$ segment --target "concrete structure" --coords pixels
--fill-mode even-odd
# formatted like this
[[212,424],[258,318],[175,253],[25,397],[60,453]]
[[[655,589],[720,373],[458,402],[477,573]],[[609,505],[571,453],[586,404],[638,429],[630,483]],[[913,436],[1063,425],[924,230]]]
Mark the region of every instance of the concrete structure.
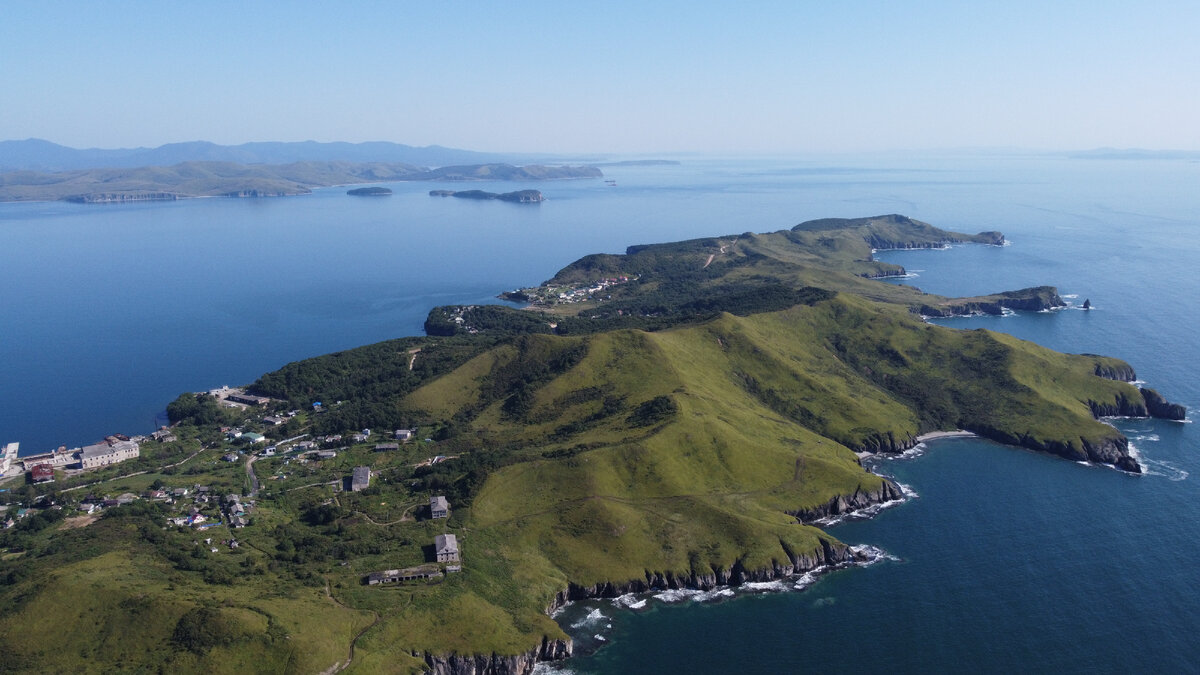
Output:
[[427,579],[442,576],[442,572],[432,565],[425,565],[417,567],[402,569],[385,570],[371,573],[367,577],[367,585],[374,585],[392,583],[403,581]]
[[244,393],[231,393],[226,396],[226,400],[245,405],[256,406],[265,406],[270,402],[271,398],[257,396]]
[[435,551],[437,562],[457,562],[460,560],[458,546],[455,534],[443,534],[435,536]]
[[449,506],[448,502],[444,496],[439,495],[430,498],[430,505],[431,517],[435,519],[442,518],[448,518],[449,514]]
[[354,468],[351,477],[351,491],[360,491],[369,487],[371,472],[369,467],[360,466]]
[[34,455],[30,455],[20,458],[22,465],[23,471],[27,472],[32,470],[33,467],[40,464],[47,464],[53,467],[58,467],[73,464],[79,461],[77,454],[79,449],[69,450],[63,446],[49,453],[42,453]]
[[13,442],[6,445],[0,457],[0,474],[7,473],[12,466],[18,455],[19,447],[19,443]]
[[138,457],[140,453],[139,445],[132,441],[119,441],[111,442],[107,441],[82,448],[80,454],[80,461],[82,468],[89,469],[114,464]]
[[266,437],[260,434],[253,432],[246,432],[241,435],[241,439],[246,440],[252,444],[260,443],[266,441]]

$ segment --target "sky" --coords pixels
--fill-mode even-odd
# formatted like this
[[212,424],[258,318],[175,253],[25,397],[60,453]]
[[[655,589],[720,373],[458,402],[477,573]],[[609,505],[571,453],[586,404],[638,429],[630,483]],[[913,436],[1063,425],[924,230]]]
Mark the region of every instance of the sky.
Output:
[[8,0],[0,24],[0,140],[41,138],[73,147],[134,147],[197,140],[228,144],[256,141],[385,141],[499,152],[576,153],[799,153],[971,148],[1078,150],[1101,147],[1200,150],[1200,2],[1061,1],[783,2],[430,2],[55,2]]

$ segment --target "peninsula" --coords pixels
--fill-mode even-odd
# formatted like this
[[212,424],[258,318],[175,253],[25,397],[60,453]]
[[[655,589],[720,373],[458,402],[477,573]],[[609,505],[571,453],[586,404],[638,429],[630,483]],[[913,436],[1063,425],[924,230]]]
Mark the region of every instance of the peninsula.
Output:
[[[424,337],[401,338],[289,364],[256,380],[231,408],[210,393],[185,393],[170,405],[170,441],[143,442],[139,458],[78,475],[51,468],[54,484],[15,486],[25,516],[0,535],[0,635],[23,636],[6,642],[5,667],[27,672],[159,669],[178,672],[257,670],[529,673],[537,661],[569,657],[573,643],[547,612],[572,600],[668,588],[709,588],[791,577],[863,556],[818,527],[824,517],[903,497],[898,485],[863,468],[855,453],[903,451],[929,433],[960,431],[1077,460],[1140,471],[1125,437],[1098,416],[1182,416],[1186,412],[1150,389],[1137,389],[1131,365],[1107,356],[1062,354],[1003,334],[930,325],[921,315],[1049,309],[1063,303],[1051,286],[970,298],[946,298],[877,280],[902,268],[873,259],[873,249],[1003,243],[1000,233],[959,234],[895,214],[862,219],[810,221],[787,230],[630,247],[623,255],[586,255],[538,287],[509,292],[530,307],[450,306],[431,309]],[[102,505],[82,515],[81,503]]]

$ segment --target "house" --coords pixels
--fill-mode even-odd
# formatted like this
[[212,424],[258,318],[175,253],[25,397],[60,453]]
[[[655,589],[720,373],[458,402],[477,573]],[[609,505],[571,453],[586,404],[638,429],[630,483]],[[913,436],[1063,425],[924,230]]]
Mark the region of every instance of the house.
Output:
[[395,451],[399,450],[399,444],[395,443],[383,443],[375,445],[375,451],[380,452]]
[[150,438],[161,443],[173,442],[177,440],[177,438],[172,432],[165,428],[164,428],[150,434]]
[[172,491],[172,495],[176,498],[180,498],[185,497],[189,494],[188,488],[180,487],[181,488],[176,488]]
[[371,473],[369,467],[363,466],[353,468],[351,479],[351,490],[356,492],[368,488],[370,483]]
[[241,438],[246,441],[252,444],[262,443],[266,441],[266,437],[260,434],[253,432],[247,432],[242,434]]
[[338,452],[331,450],[323,450],[317,452],[317,457],[321,459],[329,459],[336,458]]
[[443,496],[442,495],[431,497],[430,504],[431,517],[435,519],[442,518],[448,518],[449,514],[449,505],[447,499]]
[[460,560],[457,540],[455,534],[440,534],[435,537],[435,551],[437,562],[457,562]]
[[310,440],[298,442],[294,447],[295,450],[303,452],[317,449],[317,442]]
[[52,467],[47,464],[40,464],[33,467],[30,472],[31,479],[33,483],[39,483],[52,482],[54,479],[54,472]]
[[223,455],[222,459],[227,462],[237,462],[239,457],[237,453],[231,452]]
[[82,468],[89,469],[113,464],[137,457],[141,454],[139,446],[136,442],[126,440],[119,440],[107,441],[83,447],[80,452],[80,461]]
[[394,431],[394,438],[397,440],[406,442],[412,439],[415,435],[415,429],[398,429]]
[[268,424],[272,426],[278,426],[284,424],[286,420],[281,417],[275,416],[267,416],[261,419],[264,424]]

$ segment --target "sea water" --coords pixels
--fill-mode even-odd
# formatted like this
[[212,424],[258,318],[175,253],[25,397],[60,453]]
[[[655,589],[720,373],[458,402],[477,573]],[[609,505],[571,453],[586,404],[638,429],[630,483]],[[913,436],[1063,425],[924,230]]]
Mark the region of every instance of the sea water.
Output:
[[[879,253],[915,273],[902,282],[945,295],[969,295],[1043,284],[1056,284],[1074,305],[1063,311],[939,321],[955,328],[1000,330],[1056,349],[1120,356],[1169,399],[1200,408],[1195,310],[1200,278],[1192,269],[1200,257],[1200,163],[1174,160],[1083,160],[1042,156],[896,156],[774,159],[686,159],[679,166],[607,167],[604,181],[478,185],[493,192],[535,186],[550,198],[540,206],[428,197],[440,184],[392,184],[391,198],[352,198],[336,187],[302,197],[255,200],[214,199],[124,205],[0,204],[0,442],[20,441],[23,453],[93,441],[107,434],[148,432],[177,393],[246,382],[289,361],[417,332],[431,305],[488,302],[499,291],[538,283],[581,254],[623,251],[627,245],[788,227],[806,219],[900,213],[958,231],[1001,230],[1012,245]],[[1182,671],[1200,658],[1196,560],[1200,559],[1200,445],[1194,425],[1152,420],[1112,420],[1131,439],[1148,471],[1140,478],[976,440],[942,439],[912,459],[883,461],[876,466],[920,495],[869,520],[834,525],[830,532],[848,543],[881,549],[880,563],[794,583],[732,592],[637,597],[575,606],[559,617],[584,654],[559,666],[577,672],[775,672],[882,667],[900,671]]]

